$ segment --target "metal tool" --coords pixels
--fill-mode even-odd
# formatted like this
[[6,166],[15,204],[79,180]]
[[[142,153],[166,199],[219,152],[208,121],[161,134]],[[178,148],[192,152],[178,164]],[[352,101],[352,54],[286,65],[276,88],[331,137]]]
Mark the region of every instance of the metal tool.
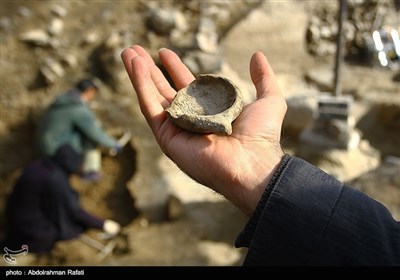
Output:
[[86,244],[98,250],[99,251],[98,255],[98,259],[102,259],[111,254],[116,246],[117,244],[116,240],[112,239],[114,236],[108,238],[110,239],[107,244],[103,244],[93,238],[92,238],[85,234],[81,234],[79,237],[79,241],[80,240]]

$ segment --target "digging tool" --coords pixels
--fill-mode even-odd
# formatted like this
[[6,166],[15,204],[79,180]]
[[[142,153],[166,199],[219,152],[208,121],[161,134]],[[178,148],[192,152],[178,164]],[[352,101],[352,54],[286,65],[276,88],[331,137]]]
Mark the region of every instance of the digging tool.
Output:
[[[126,130],[119,140],[118,139],[118,144],[120,147],[124,147],[130,140],[132,138],[132,134],[130,130]],[[110,149],[109,153],[111,156],[115,156],[117,154],[117,150],[114,148],[112,149]]]
[[81,234],[79,237],[79,241],[80,240],[86,244],[98,250],[99,251],[98,256],[99,260],[107,256],[112,253],[117,244],[116,240],[112,239],[112,238],[116,236],[107,236],[109,240],[107,244],[103,244],[93,238],[92,238],[85,234]]
[[338,33],[336,43],[335,69],[334,84],[334,96],[338,97],[342,95],[342,71],[343,60],[344,44],[343,27],[343,23],[347,16],[347,8],[346,1],[348,0],[339,0],[339,4],[338,25]]

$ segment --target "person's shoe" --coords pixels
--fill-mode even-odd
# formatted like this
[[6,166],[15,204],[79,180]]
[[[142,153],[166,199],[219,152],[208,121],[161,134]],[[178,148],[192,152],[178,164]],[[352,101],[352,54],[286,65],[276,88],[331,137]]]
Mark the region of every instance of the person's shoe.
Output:
[[95,182],[99,181],[102,177],[102,174],[100,172],[90,171],[91,172],[86,172],[81,175],[83,176],[81,176],[83,180],[91,182]]

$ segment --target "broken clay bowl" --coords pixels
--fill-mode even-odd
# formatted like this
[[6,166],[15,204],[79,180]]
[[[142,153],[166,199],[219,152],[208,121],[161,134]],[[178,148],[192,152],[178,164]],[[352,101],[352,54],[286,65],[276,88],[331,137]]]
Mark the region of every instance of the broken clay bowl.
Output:
[[179,90],[169,107],[165,110],[172,123],[186,130],[199,133],[213,133],[223,135],[230,135],[232,132],[232,123],[238,116],[242,109],[242,97],[239,89],[228,79],[224,77],[210,74],[198,75],[197,79],[184,88]]

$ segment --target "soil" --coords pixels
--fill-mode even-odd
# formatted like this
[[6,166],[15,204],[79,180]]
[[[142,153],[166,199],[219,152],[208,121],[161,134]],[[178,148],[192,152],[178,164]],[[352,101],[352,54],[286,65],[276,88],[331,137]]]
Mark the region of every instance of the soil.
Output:
[[[121,154],[115,157],[103,154],[103,179],[95,184],[87,184],[77,177],[72,178],[72,184],[80,194],[83,207],[98,216],[116,220],[123,226],[122,235],[116,239],[113,253],[102,255],[99,250],[81,240],[60,241],[50,254],[42,256],[29,255],[24,259],[19,259],[19,264],[48,265],[240,265],[246,253],[245,249],[233,248],[234,240],[248,220],[241,212],[217,194],[186,179],[174,181],[177,188],[184,188],[180,203],[180,213],[177,217],[155,222],[151,221],[136,208],[128,185],[140,174],[154,174],[169,172],[170,176],[183,176],[161,153],[144,122],[127,79],[123,79],[124,85],[115,85],[108,77],[96,58],[100,44],[113,32],[125,33],[126,46],[138,43],[152,50],[152,35],[145,24],[144,1],[12,1],[2,0],[1,5],[1,40],[0,175],[0,238],[4,233],[4,207],[7,195],[24,167],[34,158],[31,143],[40,114],[55,96],[68,88],[84,75],[96,75],[102,82],[102,94],[94,109],[105,128],[130,128],[135,134],[133,143],[138,145],[126,146]],[[335,10],[337,5],[329,1],[265,1],[229,28],[220,41],[223,59],[244,83],[251,84],[249,73],[249,60],[254,51],[260,50],[265,53],[275,72],[283,92],[287,97],[302,93],[321,91],[318,85],[309,83],[305,78],[308,71],[318,68],[334,69],[334,56],[316,57],[307,52],[305,36],[308,21],[316,9],[325,5]],[[386,95],[392,100],[400,100],[398,72],[364,65],[346,59],[343,71],[343,93],[354,95],[357,119],[367,141],[384,155],[400,156],[398,131],[379,126],[374,118],[369,118],[366,114],[379,96]],[[68,14],[62,18],[64,26],[59,48],[33,46],[19,40],[19,34],[37,28],[45,29],[52,15],[51,8],[55,5],[67,6]],[[65,67],[65,75],[51,84],[46,84],[39,71],[45,56],[60,58],[67,52],[74,53],[79,67]],[[105,245],[110,241],[101,239],[100,231],[90,229],[85,235]],[[99,38],[97,43],[83,43],[83,36],[95,33]],[[178,6],[183,4],[179,1],[163,1]],[[145,165],[138,165],[139,158],[145,159]],[[143,154],[145,145],[152,154]],[[158,37],[156,46],[164,40]],[[114,90],[120,86],[124,91]],[[378,126],[374,134],[373,126]]]

